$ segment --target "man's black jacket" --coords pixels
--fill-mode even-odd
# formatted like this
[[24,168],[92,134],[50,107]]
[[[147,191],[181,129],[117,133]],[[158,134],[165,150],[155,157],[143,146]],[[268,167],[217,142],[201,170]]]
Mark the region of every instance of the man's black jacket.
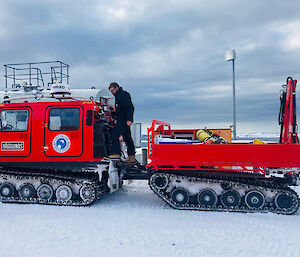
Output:
[[133,103],[132,103],[130,94],[122,89],[122,87],[120,87],[117,91],[115,95],[115,101],[116,113],[117,121],[132,121],[133,123],[133,118],[134,108]]

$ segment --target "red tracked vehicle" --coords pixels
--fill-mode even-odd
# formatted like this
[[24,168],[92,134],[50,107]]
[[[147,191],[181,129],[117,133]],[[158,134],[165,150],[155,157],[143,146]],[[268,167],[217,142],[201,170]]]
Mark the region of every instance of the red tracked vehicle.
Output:
[[299,201],[297,193],[289,187],[299,185],[300,157],[300,146],[297,133],[295,91],[297,82],[288,77],[287,84],[283,86],[279,119],[281,129],[280,142],[264,144],[228,143],[217,144],[213,141],[208,145],[196,139],[196,130],[172,130],[169,123],[154,120],[148,132],[148,158],[152,160],[148,165],[152,172],[150,180],[150,187],[154,192],[171,206],[176,209],[229,211],[248,212],[265,212],[269,211],[284,214],[293,214],[299,209]]
[[[0,116],[0,201],[5,202],[38,203],[61,205],[87,205],[98,199],[113,186],[110,191],[117,191],[119,179],[109,175],[109,163],[101,159],[109,154],[110,140],[110,130],[113,124],[111,117],[111,112],[108,106],[109,98],[104,97],[105,91],[93,89],[87,90],[70,90],[68,83],[69,77],[68,73],[69,66],[61,62],[51,62],[5,65],[6,91],[1,93]],[[51,72],[42,72],[40,65],[47,65]],[[50,78],[48,85],[44,82],[47,74]],[[8,83],[12,82],[12,88],[8,90]]]
[[[216,139],[203,142],[197,139],[197,130],[173,130],[168,122],[153,121],[152,126],[148,131],[148,157],[151,161],[146,167],[141,165],[127,166],[123,162],[105,161],[101,158],[109,154],[110,142],[110,132],[113,125],[112,114],[108,106],[108,99],[103,92],[94,89],[88,90],[70,91],[68,84],[68,65],[60,62],[5,65],[6,91],[0,94],[0,201],[7,202],[81,206],[91,204],[108,192],[117,191],[123,179],[147,179],[152,190],[172,207],[177,209],[249,212],[265,212],[269,211],[284,214],[294,214],[300,206],[297,194],[289,187],[299,185],[300,155],[300,147],[297,134],[295,90],[296,82],[289,78],[282,91],[279,121],[281,128],[280,143],[259,144],[231,143],[229,130],[214,130],[215,134],[227,137],[227,141]],[[42,73],[39,64],[51,65],[49,73]],[[49,84],[44,84],[44,75],[50,75]],[[12,88],[8,91],[8,81],[12,81]]]

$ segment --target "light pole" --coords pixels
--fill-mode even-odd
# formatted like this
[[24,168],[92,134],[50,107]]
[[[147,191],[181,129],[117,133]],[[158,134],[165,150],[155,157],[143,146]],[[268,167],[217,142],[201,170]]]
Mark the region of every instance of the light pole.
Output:
[[236,111],[235,94],[235,67],[234,65],[236,57],[236,53],[235,50],[229,50],[225,52],[225,60],[228,61],[232,61],[233,73],[233,139],[236,139]]

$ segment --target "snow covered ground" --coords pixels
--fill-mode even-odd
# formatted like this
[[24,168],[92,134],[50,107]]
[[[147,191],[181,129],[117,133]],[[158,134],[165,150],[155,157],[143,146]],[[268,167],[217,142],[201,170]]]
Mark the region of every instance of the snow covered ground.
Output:
[[211,212],[183,211],[173,210],[151,192],[146,181],[137,181],[129,185],[125,182],[124,187],[119,191],[106,197],[90,207],[61,207],[34,205],[0,204],[0,256],[4,257],[67,256],[78,257],[101,256],[105,257],[114,256],[163,257],[214,256],[237,256],[241,257],[260,256],[300,256],[300,215],[288,216],[272,214],[250,214]]

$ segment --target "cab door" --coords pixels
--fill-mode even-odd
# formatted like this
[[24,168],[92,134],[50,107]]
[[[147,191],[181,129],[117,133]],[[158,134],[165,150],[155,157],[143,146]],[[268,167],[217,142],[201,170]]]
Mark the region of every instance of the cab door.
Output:
[[46,156],[59,157],[76,157],[81,155],[83,151],[83,108],[80,106],[51,106],[46,109],[45,122],[44,152]]
[[31,114],[32,112],[30,108],[0,108],[0,157],[26,157],[30,155],[31,151]]

